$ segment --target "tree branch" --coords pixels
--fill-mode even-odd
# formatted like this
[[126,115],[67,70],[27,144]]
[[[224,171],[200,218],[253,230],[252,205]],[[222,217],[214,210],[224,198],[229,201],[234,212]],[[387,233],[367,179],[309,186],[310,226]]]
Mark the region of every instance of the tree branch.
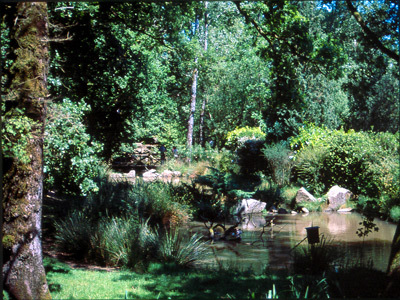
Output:
[[251,23],[259,33],[270,45],[271,46],[273,46],[272,40],[269,37],[263,30],[247,12],[242,9],[240,5],[241,1],[236,1],[234,2],[239,11],[245,18],[246,22]]
[[376,35],[366,24],[362,18],[361,15],[353,5],[352,6],[351,0],[346,0],[346,3],[348,8],[350,12],[359,24],[364,32],[372,43],[383,53],[387,55],[391,58],[399,62],[399,55],[393,51],[385,47],[383,44]]

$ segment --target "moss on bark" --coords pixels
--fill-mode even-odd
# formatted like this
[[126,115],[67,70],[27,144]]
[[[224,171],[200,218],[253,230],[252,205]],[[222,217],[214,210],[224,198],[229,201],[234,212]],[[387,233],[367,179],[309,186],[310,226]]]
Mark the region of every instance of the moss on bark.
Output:
[[16,58],[10,70],[12,77],[9,93],[6,98],[16,102],[18,107],[24,109],[26,116],[30,118],[35,125],[32,129],[33,135],[28,141],[26,148],[26,155],[30,158],[28,163],[23,163],[17,159],[13,159],[3,178],[3,247],[4,251],[3,284],[12,296],[17,299],[51,299],[42,260],[41,237],[41,217],[43,186],[43,132],[45,115],[46,111],[45,106],[47,94],[47,68],[48,63],[47,34],[47,2],[22,2],[16,4],[17,13],[13,34],[16,47],[14,51]]

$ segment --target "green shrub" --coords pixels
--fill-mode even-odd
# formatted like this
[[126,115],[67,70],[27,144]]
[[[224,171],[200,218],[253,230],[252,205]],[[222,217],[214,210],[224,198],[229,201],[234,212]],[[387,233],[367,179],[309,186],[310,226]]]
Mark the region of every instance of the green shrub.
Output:
[[266,160],[268,169],[268,174],[272,175],[272,180],[281,187],[289,184],[290,182],[292,164],[291,155],[291,151],[285,143],[277,143],[270,145],[265,145],[262,152]]
[[296,205],[299,207],[303,207],[307,209],[308,211],[313,212],[321,212],[323,208],[326,203],[325,199],[320,201],[309,201],[301,202]]
[[255,193],[253,194],[253,198],[267,203],[267,209],[272,206],[276,206],[277,207],[281,205],[279,204],[286,203],[284,200],[281,193],[282,191],[281,189],[278,185],[273,182],[266,182],[265,180],[255,189]]
[[[174,188],[170,184],[158,181],[156,182],[145,182],[137,179],[134,183],[126,181],[118,181],[110,180],[107,174],[102,174],[94,180],[99,187],[99,191],[95,193],[90,193],[83,203],[82,208],[87,216],[93,220],[97,220],[107,216],[124,216],[129,213],[137,216],[142,219],[147,219],[151,216],[150,223],[154,225],[162,226],[173,218],[174,225],[185,221],[189,216],[189,206],[179,198],[175,199],[175,195]],[[181,200],[180,204],[177,200]]]
[[253,174],[258,171],[262,171],[266,169],[267,163],[263,155],[262,150],[264,146],[264,140],[251,140],[249,139],[244,142],[238,147],[236,152],[238,157],[237,162],[240,168],[240,172],[243,174]]
[[97,175],[97,167],[100,163],[98,156],[102,148],[100,144],[95,142],[86,131],[83,121],[83,114],[91,109],[84,102],[74,103],[68,99],[64,99],[62,103],[54,103],[50,104],[45,128],[44,159],[45,184],[47,189],[54,188],[62,194],[85,195],[92,191],[96,191],[98,188],[92,179]]
[[400,220],[400,206],[395,206],[390,209],[390,216],[392,220],[396,222]]
[[296,180],[312,192],[316,194],[321,194],[335,184],[347,188],[357,195],[364,195],[374,199],[379,204],[381,213],[388,214],[391,207],[396,204],[400,194],[400,189],[397,183],[400,179],[399,162],[399,134],[366,132],[361,132],[338,130],[331,130],[317,127],[311,124],[300,129],[300,134],[291,140],[292,149],[296,150],[294,174]]
[[325,179],[324,175],[325,171],[323,163],[327,154],[327,148],[309,146],[309,147],[304,148],[301,152],[297,154],[293,169],[293,180],[300,185],[304,187],[309,191],[314,194],[322,194],[329,188],[325,184]]
[[221,149],[223,150],[213,152],[213,154],[210,161],[212,166],[216,169],[223,173],[229,173],[238,174],[240,170],[238,165],[236,163],[236,158],[234,154],[232,152],[225,149]]
[[284,202],[287,206],[292,206],[295,201],[296,196],[299,189],[299,187],[297,186],[286,186],[282,188],[281,192],[281,196]]
[[[91,192],[85,200],[73,206],[66,218],[62,218],[55,223],[56,238],[59,248],[80,258],[91,259],[113,265],[134,266],[150,257],[154,258],[157,244],[153,228],[173,228],[189,219],[189,207],[188,203],[194,200],[183,193],[187,190],[177,190],[175,186],[161,182],[148,183],[138,180],[134,183],[111,180],[106,173],[101,173],[96,179],[99,189],[97,193]],[[148,220],[141,224],[139,220]]]
[[245,126],[247,127],[238,128],[232,131],[227,134],[227,140],[226,145],[229,149],[234,150],[235,150],[244,144],[247,140],[259,141],[263,143],[265,140],[266,134],[258,127],[249,127]]

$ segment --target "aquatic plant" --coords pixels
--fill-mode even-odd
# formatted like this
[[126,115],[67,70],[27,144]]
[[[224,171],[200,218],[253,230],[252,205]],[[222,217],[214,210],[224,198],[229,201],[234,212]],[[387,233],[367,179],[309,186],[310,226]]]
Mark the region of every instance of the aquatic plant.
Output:
[[335,262],[344,257],[344,253],[337,247],[333,243],[331,239],[329,239],[323,235],[321,235],[319,243],[314,244],[301,247],[294,249],[293,258],[293,269],[294,273],[299,274],[311,274],[315,275],[332,270]]

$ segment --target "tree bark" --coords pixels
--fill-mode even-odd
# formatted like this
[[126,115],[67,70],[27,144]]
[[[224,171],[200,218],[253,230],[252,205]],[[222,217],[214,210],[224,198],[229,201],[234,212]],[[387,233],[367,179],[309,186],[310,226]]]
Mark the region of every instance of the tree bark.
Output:
[[[187,144],[188,148],[191,148],[193,144],[193,140],[194,122],[194,118],[196,107],[197,86],[197,83],[198,71],[196,66],[192,74],[191,98],[190,113],[188,123]],[[197,57],[195,60],[195,64],[197,64]]]
[[[206,97],[203,97],[201,114],[200,115],[200,124],[199,129],[200,133],[199,134],[199,142],[201,146],[205,146],[204,129],[204,120],[205,112],[207,101]],[[204,17],[205,21],[204,30],[204,53],[206,53],[208,48],[208,13],[207,9],[208,7],[208,3],[206,0],[204,4],[205,6],[205,12]]]
[[385,293],[384,297],[400,297],[400,288],[399,284],[400,278],[400,222],[399,222],[392,242],[391,251],[389,262],[387,270],[389,281]]
[[3,285],[13,298],[20,299],[51,299],[48,287],[43,262],[41,242],[41,221],[43,190],[43,137],[46,108],[48,63],[48,53],[47,2],[20,2],[16,4],[17,12],[13,29],[13,40],[15,59],[11,68],[12,80],[6,100],[13,102],[14,106],[24,111],[25,116],[31,118],[33,126],[30,139],[26,148],[25,161],[18,158],[9,159],[4,163],[3,188],[3,225],[2,229],[3,255]]

